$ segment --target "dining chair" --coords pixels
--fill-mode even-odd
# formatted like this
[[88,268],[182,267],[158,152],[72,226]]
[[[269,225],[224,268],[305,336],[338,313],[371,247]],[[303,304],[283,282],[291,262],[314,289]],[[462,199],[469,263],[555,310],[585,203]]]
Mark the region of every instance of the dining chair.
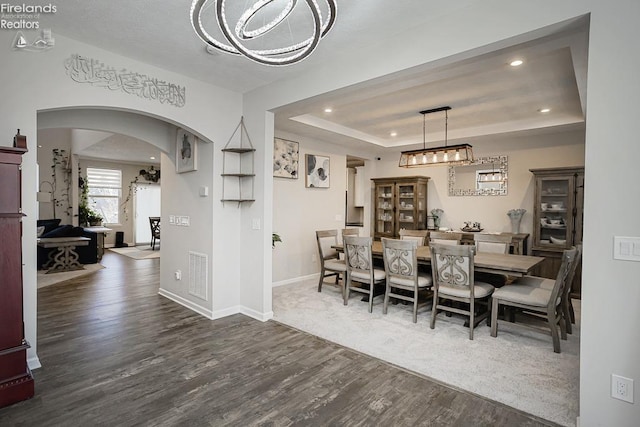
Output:
[[418,242],[418,246],[426,246],[426,242],[429,231],[427,230],[414,230],[400,229],[399,234],[400,240],[414,240]]
[[476,247],[476,253],[489,253],[508,254],[512,239],[511,235],[497,234],[486,234],[474,233],[474,243]]
[[[322,292],[322,286],[325,278],[335,276],[335,282],[336,286],[340,285],[342,294],[344,299],[345,284],[346,266],[343,260],[340,260],[338,251],[332,247],[338,244],[338,234],[337,230],[316,230],[316,237],[319,254],[321,269],[318,287],[318,292]],[[342,286],[339,280],[342,274]]]
[[152,250],[155,250],[155,247],[156,241],[160,239],[160,217],[149,217],[150,228],[151,234],[151,244]]
[[[579,244],[575,246],[577,252],[576,257],[561,292],[562,298],[561,304],[563,321],[564,321],[566,331],[568,334],[572,334],[572,324],[575,323],[575,315],[570,297],[574,277],[582,258],[582,245]],[[543,288],[552,290],[555,284],[555,280],[536,276],[527,275],[515,280],[513,285],[524,284],[534,286],[538,286]]]
[[383,308],[383,314],[387,314],[389,301],[391,297],[413,303],[413,323],[417,323],[417,315],[419,292],[432,287],[432,281],[430,276],[419,274],[417,259],[417,253],[418,241],[414,239],[406,240],[399,240],[386,238],[382,238],[383,256],[386,278],[386,287]]
[[[373,301],[375,294],[375,285],[384,283],[386,279],[385,271],[374,267],[372,257],[372,241],[371,237],[347,236],[344,236],[344,243],[345,261],[347,269],[347,275],[345,290],[344,305],[347,305],[351,291],[362,293],[368,295],[369,303],[369,311],[371,314],[373,307]],[[363,286],[352,286],[352,282],[357,282]]]
[[[562,312],[562,290],[567,283],[574,263],[577,258],[577,248],[564,250],[562,257],[562,263],[552,288],[544,287],[539,283],[545,278],[522,278],[525,280],[516,280],[511,285],[503,287],[495,291],[492,296],[491,337],[497,337],[498,322],[506,322],[497,318],[499,306],[514,307],[520,309],[523,314],[528,314],[539,319],[545,320],[551,332],[554,352],[560,354],[560,337],[566,340],[566,328]],[[521,323],[519,325],[530,327],[533,325]]]
[[[431,263],[434,294],[433,295],[433,305],[430,328],[435,329],[436,317],[439,311],[443,311],[460,314],[469,317],[469,339],[473,340],[475,326],[488,317],[490,312],[490,306],[488,300],[494,290],[493,286],[487,283],[475,280],[474,273],[474,265],[475,247],[471,245],[445,245],[436,243],[431,245]],[[455,305],[447,305],[439,303],[441,299],[464,303],[469,305],[468,311]],[[485,304],[486,310],[481,313],[477,314],[475,309]]]
[[344,236],[348,236],[346,235],[353,236],[359,236],[360,230],[357,228],[345,228],[343,229],[342,230],[342,240],[344,243]]
[[[474,244],[476,248],[476,253],[485,253],[508,254],[511,245],[512,239],[511,235],[495,234],[488,234],[474,233]],[[486,282],[496,287],[501,287],[508,283],[510,279],[508,275],[489,273],[478,273],[476,276],[478,280]]]
[[433,243],[447,245],[460,245],[462,238],[462,233],[452,232],[429,231],[429,244]]

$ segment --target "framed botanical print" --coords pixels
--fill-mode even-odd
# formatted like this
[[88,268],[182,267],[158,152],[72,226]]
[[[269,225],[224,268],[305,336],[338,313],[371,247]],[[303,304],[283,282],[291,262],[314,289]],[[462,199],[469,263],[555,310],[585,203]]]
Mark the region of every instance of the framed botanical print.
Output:
[[329,188],[330,184],[330,158],[325,156],[321,156],[310,154],[306,154],[306,175],[305,186],[308,188]]
[[299,161],[299,143],[278,138],[274,138],[273,167],[273,176],[292,179],[297,179],[299,175],[298,169]]
[[178,129],[176,144],[176,173],[182,173],[197,170],[197,137],[191,133],[183,129]]

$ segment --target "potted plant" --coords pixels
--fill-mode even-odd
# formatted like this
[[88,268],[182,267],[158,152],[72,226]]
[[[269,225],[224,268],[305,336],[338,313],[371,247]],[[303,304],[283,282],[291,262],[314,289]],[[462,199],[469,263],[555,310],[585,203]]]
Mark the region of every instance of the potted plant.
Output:
[[80,177],[79,182],[79,186],[81,190],[81,194],[78,208],[78,212],[79,224],[82,226],[86,225],[93,226],[98,226],[102,225],[103,218],[101,214],[100,214],[89,206],[88,195],[88,187],[86,184],[86,180]]

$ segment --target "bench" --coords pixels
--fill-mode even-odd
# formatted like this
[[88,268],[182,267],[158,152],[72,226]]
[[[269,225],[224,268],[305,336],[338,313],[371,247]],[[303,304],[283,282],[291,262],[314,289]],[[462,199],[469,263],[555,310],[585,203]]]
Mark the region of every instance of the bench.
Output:
[[44,248],[57,248],[49,253],[49,259],[44,267],[48,270],[46,274],[52,273],[85,269],[84,266],[78,261],[79,257],[75,250],[77,246],[88,246],[91,239],[86,237],[53,237],[49,238],[41,238],[37,239],[37,245]]

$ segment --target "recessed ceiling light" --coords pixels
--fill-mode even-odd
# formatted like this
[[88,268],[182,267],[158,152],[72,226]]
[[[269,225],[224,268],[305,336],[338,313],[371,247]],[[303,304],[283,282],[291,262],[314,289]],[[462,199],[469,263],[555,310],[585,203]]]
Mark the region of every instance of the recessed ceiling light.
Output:
[[151,160],[155,160],[157,158],[155,156],[151,156],[150,158]]
[[332,108],[328,107],[324,109],[324,112],[327,113],[331,113],[333,111]]
[[392,137],[396,137],[397,136],[397,132],[393,131],[390,133],[391,138]]
[[538,111],[541,113],[548,113],[552,110],[549,108],[543,108]]
[[523,64],[523,60],[519,59],[518,59],[511,61],[510,64],[513,67],[517,67]]

